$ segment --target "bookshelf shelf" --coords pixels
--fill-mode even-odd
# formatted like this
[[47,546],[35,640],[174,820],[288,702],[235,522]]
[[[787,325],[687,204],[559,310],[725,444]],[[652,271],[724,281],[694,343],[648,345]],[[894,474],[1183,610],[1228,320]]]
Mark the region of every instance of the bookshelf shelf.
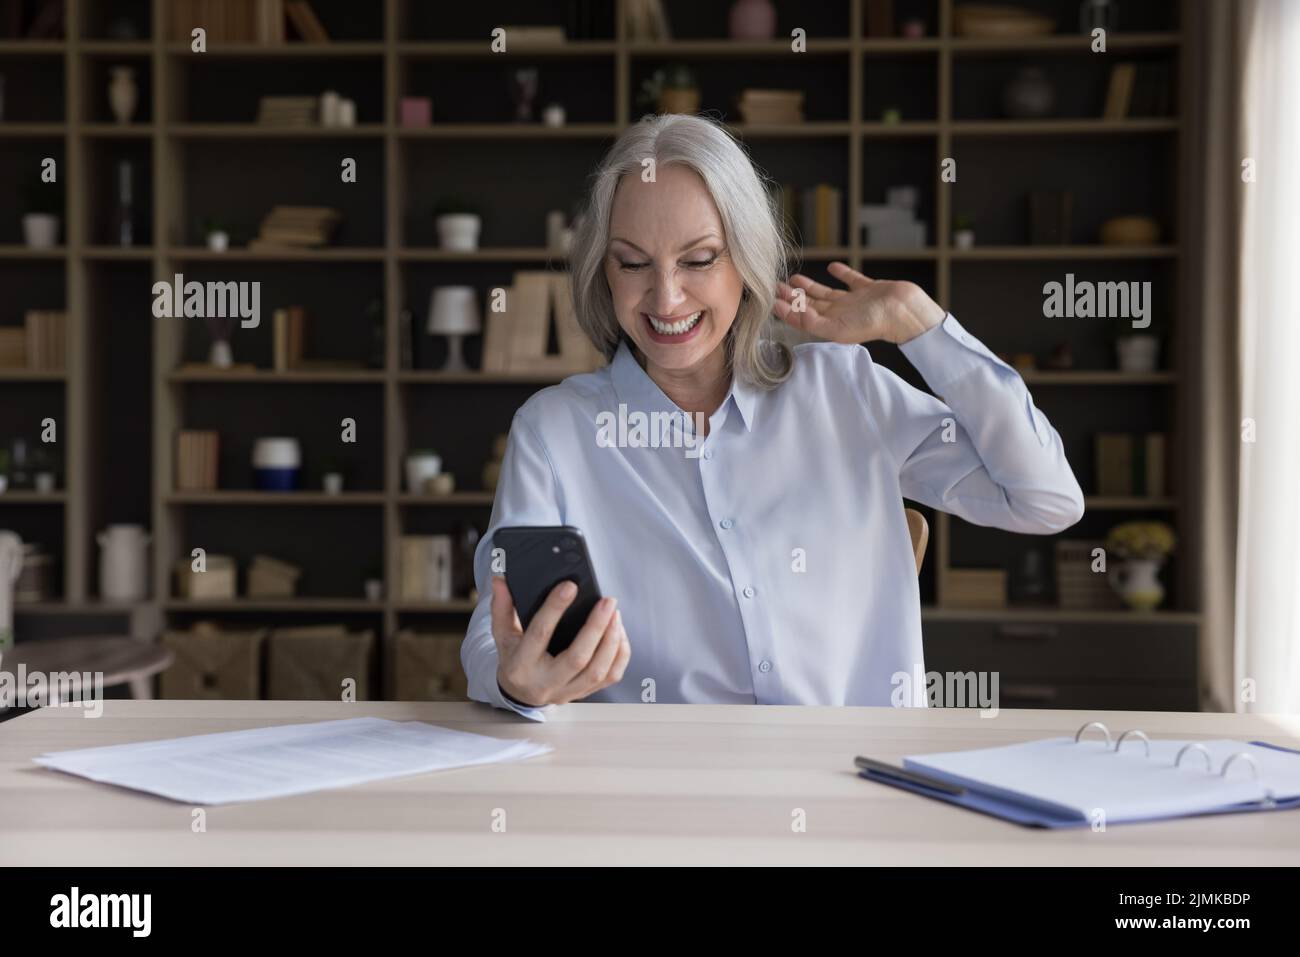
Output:
[[233,248],[223,251],[216,251],[201,247],[165,247],[164,254],[175,261],[220,261],[307,262],[382,262],[386,255],[384,247],[367,248],[363,247],[286,248],[274,250],[252,250],[245,248]]
[[68,499],[67,491],[57,490],[50,492],[41,492],[22,490],[7,490],[0,494],[0,506],[11,505],[42,506],[64,505]]
[[66,246],[60,246],[45,248],[34,248],[16,244],[5,244],[0,246],[0,260],[10,259],[17,260],[37,259],[42,260],[63,260],[70,254]]
[[336,494],[303,491],[273,492],[221,490],[212,492],[188,492],[172,493],[164,497],[165,504],[173,505],[234,506],[320,506],[339,507],[381,505],[385,503],[386,497],[382,491],[347,491]]

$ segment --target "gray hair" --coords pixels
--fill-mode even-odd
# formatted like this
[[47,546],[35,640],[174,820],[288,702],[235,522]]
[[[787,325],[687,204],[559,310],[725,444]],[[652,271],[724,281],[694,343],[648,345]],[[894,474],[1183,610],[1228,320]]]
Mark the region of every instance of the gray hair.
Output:
[[776,281],[788,281],[791,242],[770,180],[756,168],[744,148],[724,127],[704,117],[684,114],[648,115],[621,134],[592,175],[589,196],[575,229],[569,260],[573,303],[580,327],[609,362],[626,336],[617,319],[603,266],[608,249],[611,213],[616,189],[623,175],[642,173],[644,159],[653,158],[656,171],[674,163],[690,167],[701,177],[720,214],[731,260],[742,278],[744,294],[724,344],[728,368],[743,381],[766,390],[777,386],[792,374],[794,353],[780,337],[771,334],[782,323],[772,315]]

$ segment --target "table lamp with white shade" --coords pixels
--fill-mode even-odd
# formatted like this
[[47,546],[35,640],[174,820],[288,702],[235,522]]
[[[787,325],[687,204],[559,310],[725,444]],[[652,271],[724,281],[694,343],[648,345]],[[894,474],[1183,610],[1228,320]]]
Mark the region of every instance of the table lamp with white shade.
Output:
[[462,343],[463,336],[480,333],[482,327],[476,292],[472,286],[438,286],[432,290],[426,330],[429,335],[445,335],[448,340],[448,359],[440,371],[449,372],[463,372],[470,371],[463,358]]

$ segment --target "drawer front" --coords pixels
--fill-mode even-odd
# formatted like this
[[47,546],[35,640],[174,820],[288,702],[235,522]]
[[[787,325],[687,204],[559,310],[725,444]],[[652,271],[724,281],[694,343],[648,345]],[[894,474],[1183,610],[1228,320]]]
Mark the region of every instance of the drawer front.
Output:
[[1000,684],[1039,683],[1091,685],[1156,685],[1195,689],[1197,684],[1196,626],[1185,624],[1087,624],[1029,620],[1010,622],[926,622],[923,627],[926,671],[953,671],[1000,672]]

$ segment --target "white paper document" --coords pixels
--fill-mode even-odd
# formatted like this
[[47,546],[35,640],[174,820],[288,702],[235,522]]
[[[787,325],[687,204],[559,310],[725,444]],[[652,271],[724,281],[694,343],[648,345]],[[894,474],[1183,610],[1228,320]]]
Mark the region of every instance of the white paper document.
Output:
[[98,781],[155,794],[189,804],[213,805],[280,797],[457,767],[522,760],[552,751],[552,747],[527,740],[501,739],[414,722],[399,722],[372,717],[359,718],[201,735],[148,742],[48,753],[34,759],[36,764]]

